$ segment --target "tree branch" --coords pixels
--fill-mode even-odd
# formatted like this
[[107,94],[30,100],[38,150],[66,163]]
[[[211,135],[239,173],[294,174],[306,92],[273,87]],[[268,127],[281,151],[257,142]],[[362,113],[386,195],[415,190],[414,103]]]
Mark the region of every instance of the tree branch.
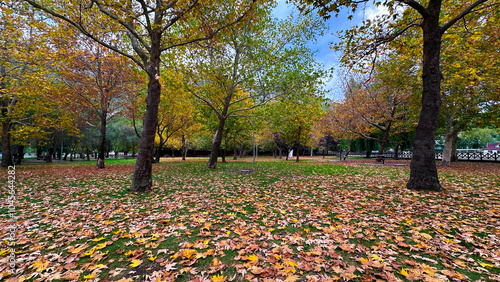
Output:
[[80,31],[82,34],[90,38],[99,44],[126,57],[130,59],[136,63],[140,67],[145,70],[145,65],[132,55],[125,52],[101,40],[90,33],[81,25],[61,14],[47,8],[39,4],[34,0],[23,0],[32,6],[45,12],[70,24]]
[[426,8],[414,0],[399,0],[397,1],[407,5],[414,9],[424,17],[428,17],[429,15],[429,13]]
[[453,18],[448,22],[441,27],[441,34],[442,34],[454,24],[459,20],[472,11],[472,9],[473,9],[483,3],[487,2],[489,0],[477,0],[474,2]]

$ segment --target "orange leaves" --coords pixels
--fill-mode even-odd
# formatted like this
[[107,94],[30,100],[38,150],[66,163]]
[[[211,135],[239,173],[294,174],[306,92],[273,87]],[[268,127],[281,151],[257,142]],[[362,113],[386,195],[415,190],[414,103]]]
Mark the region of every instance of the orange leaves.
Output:
[[[408,167],[375,167],[362,165],[363,159],[340,164],[309,161],[299,166],[274,162],[259,162],[262,169],[253,174],[241,175],[224,169],[200,177],[201,172],[193,169],[199,162],[168,162],[154,167],[158,174],[158,192],[150,195],[122,195],[123,183],[129,181],[132,170],[125,166],[110,166],[98,175],[84,165],[74,166],[70,186],[63,167],[57,169],[25,166],[19,173],[26,185],[25,189],[39,204],[22,199],[22,204],[34,204],[33,210],[26,211],[28,220],[47,223],[33,228],[35,232],[24,234],[16,255],[23,259],[36,258],[20,262],[24,277],[35,275],[57,279],[84,280],[84,276],[100,280],[137,279],[127,273],[144,271],[153,280],[174,281],[182,275],[186,280],[201,281],[216,279],[223,281],[251,280],[268,281],[319,281],[378,280],[396,281],[400,279],[418,281],[454,280],[487,279],[497,276],[498,263],[495,258],[497,247],[491,235],[494,231],[490,211],[498,208],[493,205],[499,198],[495,183],[499,171],[495,164],[462,164],[446,169],[447,175],[443,182],[449,187],[446,193],[407,193],[403,187]],[[108,226],[104,222],[107,218],[96,218],[97,214],[108,215],[114,222]],[[228,166],[243,167],[246,163],[230,162]],[[8,252],[1,252],[0,259],[8,259]],[[50,238],[50,244],[37,244],[46,238]],[[294,176],[283,176],[285,168]],[[59,226],[65,228],[65,232],[55,232]],[[43,187],[43,194],[33,187]],[[51,213],[63,209],[65,213]],[[45,204],[42,199],[52,199]]]

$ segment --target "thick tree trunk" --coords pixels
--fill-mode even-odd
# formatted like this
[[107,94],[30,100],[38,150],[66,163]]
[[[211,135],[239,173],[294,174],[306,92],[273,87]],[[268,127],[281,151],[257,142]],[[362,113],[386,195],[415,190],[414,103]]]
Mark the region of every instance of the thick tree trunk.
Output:
[[407,184],[407,188],[413,190],[422,190],[441,191],[442,188],[439,182],[435,158],[435,136],[438,125],[439,112],[441,104],[440,89],[440,84],[442,77],[440,65],[441,30],[439,26],[439,17],[441,1],[435,1],[430,3],[428,9],[429,15],[425,17],[422,24],[423,34],[423,56],[422,77],[423,83],[422,104],[422,108],[420,112],[420,118],[417,126],[413,143],[413,154],[410,166],[410,178]]
[[161,39],[161,32],[153,34],[151,50],[150,51],[150,63],[147,67],[148,79],[148,93],[146,99],[147,108],[143,122],[143,128],[139,145],[139,150],[135,166],[133,180],[130,189],[133,192],[142,192],[151,190],[152,186],[152,156],[153,152],[155,135],[158,122],[158,108],[160,100],[161,89],[161,85],[159,81],[160,75],[160,48],[159,44]]
[[90,152],[87,146],[86,151],[86,155],[87,161],[90,161]]
[[2,137],[1,135],[2,143],[2,157],[1,166],[4,167],[13,166],[12,154],[11,147],[11,134],[10,132],[12,125],[10,122],[3,122],[2,125]]
[[98,158],[96,166],[99,169],[105,168],[105,162],[104,164],[106,149],[106,136],[107,116],[107,112],[106,110],[102,110],[101,115],[100,134],[99,138],[98,151]]
[[278,148],[279,152],[279,158],[281,161],[282,157],[282,148]]
[[208,163],[205,167],[205,168],[214,169],[216,168],[218,155],[219,151],[222,141],[224,125],[226,120],[226,118],[220,118],[219,121],[219,125],[217,130],[214,135],[212,142],[212,147],[211,152]]

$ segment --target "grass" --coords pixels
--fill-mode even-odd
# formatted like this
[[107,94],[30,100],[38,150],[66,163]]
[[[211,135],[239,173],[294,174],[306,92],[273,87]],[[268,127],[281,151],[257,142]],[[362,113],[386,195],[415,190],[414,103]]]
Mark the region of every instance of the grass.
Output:
[[[204,169],[205,158],[183,161],[167,159],[153,166],[153,191],[149,193],[128,193],[135,160],[106,160],[106,169],[96,170],[94,162],[79,161],[74,163],[16,166],[16,204],[18,212],[16,242],[17,276],[29,280],[108,280],[139,281],[157,279],[164,281],[200,281],[268,279],[322,281],[328,278],[342,280],[367,281],[371,279],[432,280],[438,281],[491,279],[500,275],[500,232],[498,228],[500,197],[500,165],[459,163],[450,168],[439,168],[444,192],[414,192],[404,189],[410,172],[407,166],[375,165],[373,161],[357,160],[342,161],[305,158],[298,163],[271,159],[259,160],[254,164],[248,159],[219,163],[216,170]],[[7,209],[2,208],[0,258],[4,261],[9,257]],[[0,269],[1,276],[14,277],[3,263]],[[5,192],[0,198],[6,201]]]

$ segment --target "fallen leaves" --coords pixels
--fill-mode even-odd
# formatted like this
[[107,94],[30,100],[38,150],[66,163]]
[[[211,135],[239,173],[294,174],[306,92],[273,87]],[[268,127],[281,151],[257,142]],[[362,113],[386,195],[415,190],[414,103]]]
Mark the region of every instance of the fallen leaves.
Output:
[[[261,167],[248,175],[235,174],[224,168],[213,171],[201,170],[202,164],[194,162],[155,165],[154,192],[144,195],[124,193],[123,188],[128,185],[132,168],[124,167],[96,171],[83,166],[74,166],[69,170],[53,166],[20,169],[20,203],[26,216],[19,224],[22,228],[15,249],[20,262],[18,266],[21,279],[60,280],[108,279],[120,281],[174,281],[178,279],[197,281],[238,281],[243,280],[276,281],[318,281],[373,280],[396,281],[400,280],[437,281],[497,278],[500,271],[500,237],[496,215],[499,205],[500,169],[497,164],[442,169],[443,181],[446,191],[442,193],[410,192],[403,188],[408,172],[406,167],[364,167],[358,163],[339,166],[328,163],[306,163],[299,165],[281,162],[256,164]],[[5,242],[0,247],[0,261],[6,261],[10,253]],[[247,165],[235,162],[226,164],[228,168]],[[2,218],[0,235],[8,233]],[[4,267],[0,273],[9,275]]]

